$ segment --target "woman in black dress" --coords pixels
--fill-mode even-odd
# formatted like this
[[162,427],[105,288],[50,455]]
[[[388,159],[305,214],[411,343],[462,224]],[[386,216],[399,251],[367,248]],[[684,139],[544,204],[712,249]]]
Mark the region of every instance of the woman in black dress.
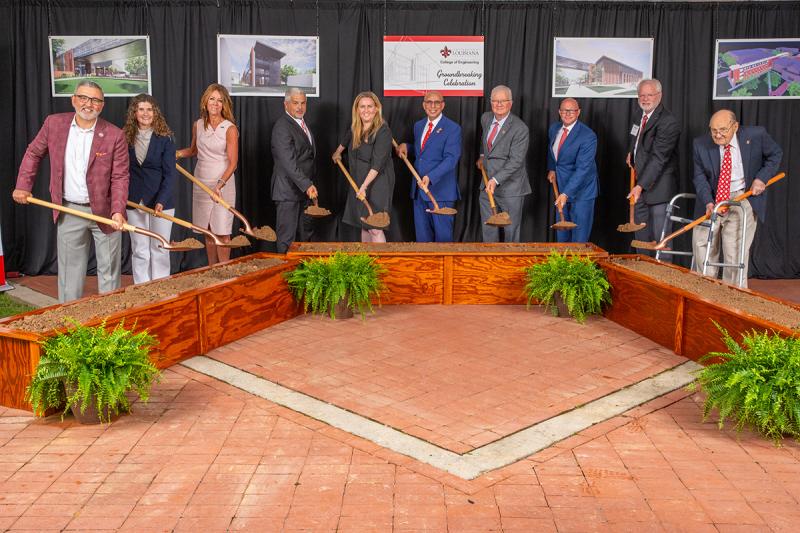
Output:
[[340,161],[342,153],[347,146],[349,171],[359,188],[358,196],[348,195],[342,221],[348,224],[361,228],[361,242],[386,242],[384,231],[365,224],[360,218],[368,216],[368,212],[361,199],[366,197],[374,212],[382,212],[390,213],[395,179],[392,158],[392,133],[382,117],[382,106],[377,96],[373,92],[361,92],[353,101],[351,127],[332,156],[334,162]]

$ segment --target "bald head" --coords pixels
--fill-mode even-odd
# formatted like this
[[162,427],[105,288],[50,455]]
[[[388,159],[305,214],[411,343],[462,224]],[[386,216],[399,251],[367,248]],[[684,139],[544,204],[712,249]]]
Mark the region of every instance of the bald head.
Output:
[[428,91],[423,98],[423,108],[430,122],[435,121],[441,114],[445,106],[443,95],[438,91]]
[[723,109],[713,114],[709,123],[709,128],[712,139],[717,145],[724,146],[729,145],[738,130],[738,124],[735,113],[727,109]]
[[559,109],[559,115],[562,122],[563,126],[568,127],[575,123],[578,119],[580,114],[580,107],[577,101],[573,98],[566,98],[561,101]]

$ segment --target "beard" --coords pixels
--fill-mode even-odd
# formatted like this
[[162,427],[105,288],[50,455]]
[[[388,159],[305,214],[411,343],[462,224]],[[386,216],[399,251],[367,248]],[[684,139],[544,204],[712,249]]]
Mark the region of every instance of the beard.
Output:
[[77,112],[80,117],[84,120],[91,121],[97,119],[99,115],[98,111],[92,108],[80,108]]

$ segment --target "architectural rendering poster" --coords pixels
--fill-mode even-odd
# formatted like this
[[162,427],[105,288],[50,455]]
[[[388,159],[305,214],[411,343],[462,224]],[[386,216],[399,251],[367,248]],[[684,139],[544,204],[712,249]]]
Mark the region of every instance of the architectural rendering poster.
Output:
[[49,36],[51,71],[52,95],[68,97],[73,94],[78,83],[83,80],[93,81],[101,87],[106,97],[128,97],[143,93],[152,93],[151,84],[149,38],[145,36]]
[[732,99],[743,99],[800,98],[800,39],[729,39],[731,40],[716,40],[713,98],[717,100]]
[[268,36],[246,35],[218,35],[218,82],[227,87],[233,96],[283,96],[288,87],[297,87],[303,89],[308,97],[319,97],[319,36]]
[[653,38],[569,38],[555,37],[554,42],[552,97],[604,98],[636,98],[638,81],[652,77],[653,57]]
[[412,96],[421,95],[430,90],[437,90],[446,96],[484,96],[484,36],[384,36],[384,96]]

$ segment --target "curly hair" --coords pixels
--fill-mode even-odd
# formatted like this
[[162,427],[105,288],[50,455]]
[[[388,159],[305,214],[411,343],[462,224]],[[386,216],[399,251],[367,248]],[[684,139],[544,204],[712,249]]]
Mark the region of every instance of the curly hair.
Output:
[[200,107],[200,112],[203,122],[204,128],[208,128],[209,123],[207,105],[212,93],[215,91],[219,92],[222,98],[222,110],[221,114],[223,118],[229,121],[235,125],[232,100],[227,89],[223,85],[216,83],[212,83],[204,92],[201,98]]
[[[358,148],[361,144],[369,139],[374,137],[384,122],[382,115],[382,105],[376,94],[370,91],[366,91],[358,94],[355,99],[352,108],[351,133],[352,131],[352,148]],[[364,131],[362,121],[358,111],[359,101],[364,98],[368,98],[372,100],[377,109],[377,112],[368,130]]]
[[136,118],[136,111],[140,103],[147,103],[151,104],[153,111],[153,117],[152,128],[154,133],[160,136],[170,137],[174,134],[169,127],[154,97],[148,94],[139,94],[131,99],[128,109],[125,123],[123,127],[123,131],[127,142],[130,146],[134,144],[138,127],[138,122]]

